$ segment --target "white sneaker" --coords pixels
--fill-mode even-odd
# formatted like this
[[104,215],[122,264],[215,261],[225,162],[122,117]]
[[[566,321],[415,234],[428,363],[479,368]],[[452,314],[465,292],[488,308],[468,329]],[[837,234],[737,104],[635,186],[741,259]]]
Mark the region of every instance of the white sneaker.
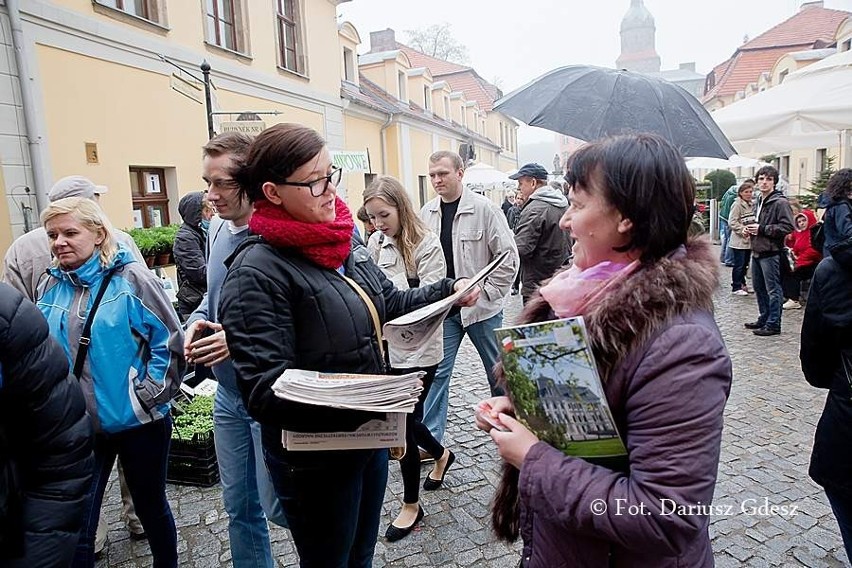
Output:
[[782,309],[800,309],[802,308],[801,304],[797,301],[792,300],[788,300],[782,305]]
[[732,295],[739,296],[748,296],[748,292],[742,289],[738,289],[740,290],[733,291],[732,294]]

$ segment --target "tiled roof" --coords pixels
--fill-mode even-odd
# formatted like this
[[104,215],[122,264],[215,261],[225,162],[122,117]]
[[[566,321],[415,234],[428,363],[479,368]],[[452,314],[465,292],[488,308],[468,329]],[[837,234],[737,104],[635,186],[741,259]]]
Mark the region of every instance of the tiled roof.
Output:
[[406,104],[387,93],[382,88],[359,73],[359,86],[347,81],[342,81],[341,96],[344,98],[378,111],[384,113],[402,114],[439,127],[453,131],[462,138],[491,146],[496,146],[491,140],[463,126],[452,121],[445,120],[424,109],[413,103]]
[[401,50],[409,57],[412,67],[428,67],[434,76],[471,69],[470,67],[457,64],[427,55],[405,45],[397,42],[397,49]]
[[791,51],[789,45],[772,49],[767,49],[743,51],[737,51],[732,58],[716,67],[713,72],[716,78],[716,86],[705,94],[702,100],[706,101],[713,97],[732,95],[742,90],[749,84],[757,81],[763,72],[769,72],[778,59]]
[[[492,92],[499,92],[496,88],[480,78],[472,68],[467,70],[450,74],[442,75],[441,79],[446,80],[454,91],[462,91],[468,101],[476,101],[481,110],[488,112],[492,110],[494,101],[500,96],[494,97]],[[493,90],[489,91],[489,85]]]
[[464,92],[466,99],[476,101],[481,110],[488,112],[492,110],[494,102],[502,96],[498,88],[481,78],[472,67],[465,66],[453,63],[429,56],[398,42],[396,47],[407,55],[413,67],[427,67],[435,80],[446,80],[453,90]]
[[792,46],[812,43],[820,39],[832,42],[839,26],[847,18],[852,16],[851,12],[815,7],[811,7],[800,10],[792,17],[777,25],[743,45],[740,49],[756,49],[786,45]]
[[732,95],[744,89],[749,83],[756,82],[763,72],[769,72],[780,57],[791,52],[823,46],[827,43],[831,43],[840,24],[852,14],[848,12],[817,7],[809,7],[801,10],[793,16],[738,48],[732,57],[714,68],[715,86],[704,94],[702,101],[706,102],[715,97]]

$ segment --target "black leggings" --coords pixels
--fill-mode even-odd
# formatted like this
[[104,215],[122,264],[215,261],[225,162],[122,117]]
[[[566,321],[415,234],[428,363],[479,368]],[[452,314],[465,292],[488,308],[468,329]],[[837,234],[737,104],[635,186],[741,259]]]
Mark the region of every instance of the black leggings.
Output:
[[406,422],[406,452],[400,462],[404,491],[403,500],[407,505],[419,502],[420,476],[420,458],[418,446],[422,448],[436,460],[443,456],[444,448],[432,435],[427,427],[422,424],[424,402],[435,377],[437,365],[428,367],[420,368],[391,369],[392,374],[403,374],[420,370],[425,371],[426,375],[422,378],[423,388],[413,413],[407,415]]

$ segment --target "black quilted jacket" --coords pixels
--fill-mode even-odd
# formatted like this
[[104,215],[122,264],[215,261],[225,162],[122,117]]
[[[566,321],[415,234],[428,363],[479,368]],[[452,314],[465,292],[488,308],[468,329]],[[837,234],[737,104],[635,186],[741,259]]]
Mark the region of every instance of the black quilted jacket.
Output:
[[0,566],[43,567],[68,567],[73,556],[84,515],[84,504],[89,491],[92,466],[92,429],[81,390],[75,378],[69,375],[67,359],[60,346],[49,335],[48,325],[36,307],[11,287],[0,283],[0,447],[0,534]]
[[[336,270],[322,268],[291,250],[277,249],[258,237],[251,237],[241,244],[229,260],[230,266],[221,294],[219,318],[227,334],[228,346],[248,412],[263,426],[264,443],[267,448],[280,448],[280,429],[304,432],[350,431],[374,417],[372,413],[336,409],[296,403],[276,398],[271,389],[272,383],[288,368],[332,372],[379,373],[384,371],[372,320],[365,303]],[[353,242],[353,249],[345,263],[346,275],[356,281],[371,297],[382,323],[451,294],[454,280],[446,279],[428,286],[403,291],[397,290],[370,258],[366,247]]]

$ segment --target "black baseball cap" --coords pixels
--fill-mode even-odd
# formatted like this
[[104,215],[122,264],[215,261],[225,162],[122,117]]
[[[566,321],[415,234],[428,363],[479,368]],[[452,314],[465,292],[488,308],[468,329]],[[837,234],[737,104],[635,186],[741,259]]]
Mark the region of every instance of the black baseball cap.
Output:
[[528,163],[523,166],[515,173],[509,176],[512,180],[518,180],[522,177],[528,177],[536,179],[547,180],[548,176],[547,170],[539,164],[535,163]]

